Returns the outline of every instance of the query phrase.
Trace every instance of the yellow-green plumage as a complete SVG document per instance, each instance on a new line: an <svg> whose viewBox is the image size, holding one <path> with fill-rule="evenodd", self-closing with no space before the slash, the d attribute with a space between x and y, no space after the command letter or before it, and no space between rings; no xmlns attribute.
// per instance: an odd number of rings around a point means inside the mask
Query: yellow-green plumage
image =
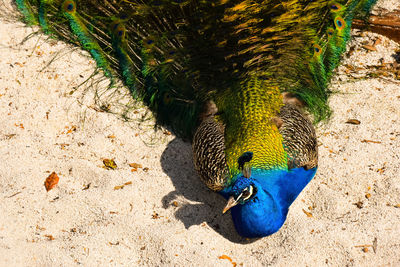
<svg viewBox="0 0 400 267"><path fill-rule="evenodd" d="M226 124L225 132L226 154L226 158L229 169L232 176L236 175L239 171L237 162L239 157L247 151L251 151L255 154L252 160L252 167L257 168L278 168L287 169L287 159L282 143L282 137L272 119L277 116L283 103L281 93L278 87L270 84L266 81L259 80L255 77L243 84L241 88L234 88L217 97L217 106L222 110L228 110L231 112L225 112L217 118Z"/></svg>

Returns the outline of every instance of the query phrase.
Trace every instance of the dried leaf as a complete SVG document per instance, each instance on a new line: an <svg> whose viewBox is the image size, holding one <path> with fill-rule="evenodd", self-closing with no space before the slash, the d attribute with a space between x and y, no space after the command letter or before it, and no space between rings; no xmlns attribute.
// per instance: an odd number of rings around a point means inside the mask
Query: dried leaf
<svg viewBox="0 0 400 267"><path fill-rule="evenodd" d="M137 163L130 163L129 166L133 168L137 168L135 169L139 168L142 168L142 165Z"/></svg>
<svg viewBox="0 0 400 267"><path fill-rule="evenodd" d="M24 127L22 123L18 124L17 123L13 124L17 127L20 127L18 128L24 129Z"/></svg>
<svg viewBox="0 0 400 267"><path fill-rule="evenodd" d="M356 203L352 203L357 206L357 208L361 209L362 207L363 209L363 202L359 201Z"/></svg>
<svg viewBox="0 0 400 267"><path fill-rule="evenodd" d="M92 183L88 183L87 186L86 184L82 190L88 190L90 188L91 184Z"/></svg>
<svg viewBox="0 0 400 267"><path fill-rule="evenodd" d="M381 44L382 40L379 36L375 41L374 44L374 46Z"/></svg>
<svg viewBox="0 0 400 267"><path fill-rule="evenodd" d="M10 139L14 137L15 136L17 135L15 134L7 134L5 135L6 139Z"/></svg>
<svg viewBox="0 0 400 267"><path fill-rule="evenodd" d="M105 168L109 170L112 169L112 170L117 168L117 165L115 161L113 160L115 159L103 159L103 163Z"/></svg>
<svg viewBox="0 0 400 267"><path fill-rule="evenodd" d="M152 215L152 219L158 219L162 217L160 216L159 215L159 214L154 211Z"/></svg>
<svg viewBox="0 0 400 267"><path fill-rule="evenodd" d="M51 190L52 189L58 184L59 180L59 178L55 172L52 172L46 179L44 184L47 191Z"/></svg>
<svg viewBox="0 0 400 267"><path fill-rule="evenodd" d="M114 190L118 190L122 189L127 185L131 185L132 183L132 181L129 181L125 183L122 185L116 186L115 185Z"/></svg>
<svg viewBox="0 0 400 267"><path fill-rule="evenodd" d="M6 198L10 198L15 196L23 192L19 191L11 195L6 197Z"/></svg>
<svg viewBox="0 0 400 267"><path fill-rule="evenodd" d="M76 126L72 125L74 126L70 126L72 127L66 132L66 134L73 133L71 132L76 131L77 127L76 129Z"/></svg>
<svg viewBox="0 0 400 267"><path fill-rule="evenodd" d="M234 267L236 267L237 263L236 262L232 262L234 261L228 256L226 255L222 255L217 258L221 259L225 259L230 261L233 266Z"/></svg>
<svg viewBox="0 0 400 267"><path fill-rule="evenodd" d="M361 123L359 120L355 119L350 119L346 121L347 124L351 124L358 125Z"/></svg>
<svg viewBox="0 0 400 267"><path fill-rule="evenodd" d="M373 241L373 245L372 245L374 253L376 253L377 249L377 238L375 237Z"/></svg>
<svg viewBox="0 0 400 267"><path fill-rule="evenodd" d="M379 144L382 142L378 141L376 141L364 139L360 142L365 143L374 143Z"/></svg>
<svg viewBox="0 0 400 267"><path fill-rule="evenodd" d="M49 241L51 241L55 239L52 235L43 235L48 238Z"/></svg>
<svg viewBox="0 0 400 267"><path fill-rule="evenodd" d="M370 51L377 51L376 47L369 45L363 45L362 47Z"/></svg>
<svg viewBox="0 0 400 267"><path fill-rule="evenodd" d="M313 217L312 213L305 211L307 210L302 209L303 211L307 216L308 217Z"/></svg>
<svg viewBox="0 0 400 267"><path fill-rule="evenodd" d="M377 171L379 174L383 174L385 172L386 166L382 166L384 167L377 169Z"/></svg>

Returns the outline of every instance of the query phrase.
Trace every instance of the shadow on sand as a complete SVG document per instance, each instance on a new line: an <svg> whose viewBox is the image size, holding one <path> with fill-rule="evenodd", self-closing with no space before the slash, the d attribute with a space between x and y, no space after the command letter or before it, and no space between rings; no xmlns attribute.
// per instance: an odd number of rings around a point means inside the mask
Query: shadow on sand
<svg viewBox="0 0 400 267"><path fill-rule="evenodd" d="M232 242L245 244L255 242L258 239L246 239L238 235L234 227L230 214L221 214L226 202L224 198L218 194L208 189L200 180L194 168L192 161L192 153L190 144L175 137L168 145L161 157L161 163L163 170L170 178L173 183L175 190L164 196L162 200L163 208L168 209L177 198L185 198L187 202L180 205L175 213L176 218L184 223L186 229L194 225L199 225L205 222L217 232Z"/></svg>

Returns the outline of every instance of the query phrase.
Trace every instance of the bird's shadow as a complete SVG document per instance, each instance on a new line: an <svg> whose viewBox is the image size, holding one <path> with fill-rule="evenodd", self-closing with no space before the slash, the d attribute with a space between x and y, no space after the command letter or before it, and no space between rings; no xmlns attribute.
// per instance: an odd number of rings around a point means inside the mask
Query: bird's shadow
<svg viewBox="0 0 400 267"><path fill-rule="evenodd" d="M175 216L178 220L182 221L186 229L194 225L202 225L205 223L221 235L233 242L242 244L251 243L257 240L244 238L238 235L234 227L232 219L229 213L221 214L226 202L223 197L207 188L201 181L194 168L192 160L192 153L190 144L175 137L168 145L161 157L161 163L163 170L170 178L176 190L170 192L162 198L163 209L176 208Z"/></svg>

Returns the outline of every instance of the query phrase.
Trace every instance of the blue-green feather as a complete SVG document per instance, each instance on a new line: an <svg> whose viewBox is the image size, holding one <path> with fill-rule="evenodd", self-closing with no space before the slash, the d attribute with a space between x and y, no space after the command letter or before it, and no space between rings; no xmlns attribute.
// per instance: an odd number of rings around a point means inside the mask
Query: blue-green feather
<svg viewBox="0 0 400 267"><path fill-rule="evenodd" d="M37 19L34 13L33 13L29 2L25 0L15 0L16 5L19 11L20 11L24 18L25 23L26 23L29 25L36 25L37 23Z"/></svg>
<svg viewBox="0 0 400 267"><path fill-rule="evenodd" d="M42 0L43 1L39 1L38 16L39 25L41 26L42 31L46 34L51 34L51 32L47 16L48 14L47 15L49 4L48 6L48 1Z"/></svg>
<svg viewBox="0 0 400 267"><path fill-rule="evenodd" d="M81 44L83 49L87 50L92 56L96 62L98 67L103 70L105 76L111 79L112 84L113 82L113 74L106 56L104 52L98 43L91 34L88 29L82 21L76 11L76 5L75 1L71 0L67 0L63 2L62 12L64 16L68 19L70 27L72 32L78 39Z"/></svg>
<svg viewBox="0 0 400 267"><path fill-rule="evenodd" d="M133 97L137 99L139 95L137 74L136 72L137 68L126 50L127 49L127 45L125 37L125 28L122 22L116 21L111 25L112 39L112 44L116 58L117 58L121 71L122 78L125 84L129 89Z"/></svg>

